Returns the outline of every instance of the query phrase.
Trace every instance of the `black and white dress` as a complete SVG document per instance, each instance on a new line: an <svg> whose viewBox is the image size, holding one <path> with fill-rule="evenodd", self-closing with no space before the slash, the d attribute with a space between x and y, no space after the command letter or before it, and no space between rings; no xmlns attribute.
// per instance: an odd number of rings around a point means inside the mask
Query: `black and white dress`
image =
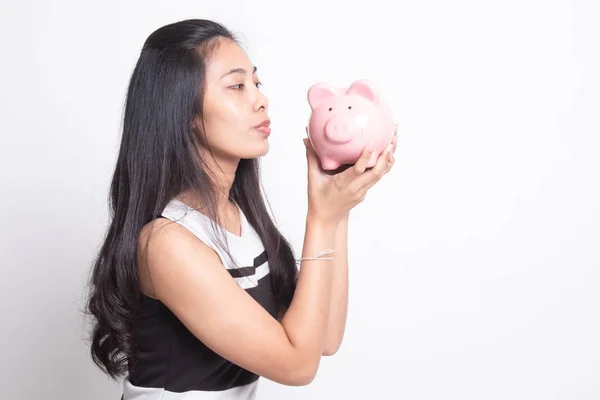
<svg viewBox="0 0 600 400"><path fill-rule="evenodd" d="M232 363L212 351L193 335L164 304L144 295L141 311L134 335L135 344L138 350L138 364L123 381L123 400L247 400L255 398L259 376ZM267 256L261 240L240 209L242 231L240 237L226 230L228 245L232 255L242 267L236 267L216 245L211 237L210 218L177 200L172 200L163 211L162 216L176 222L189 230L197 237L216 251L232 278L275 318L277 313L275 298L272 292Z"/></svg>

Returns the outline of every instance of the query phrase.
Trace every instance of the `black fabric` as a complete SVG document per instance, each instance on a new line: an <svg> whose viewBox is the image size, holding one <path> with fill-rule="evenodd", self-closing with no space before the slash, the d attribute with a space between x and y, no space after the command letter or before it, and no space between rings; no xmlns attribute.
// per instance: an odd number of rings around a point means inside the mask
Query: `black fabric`
<svg viewBox="0 0 600 400"><path fill-rule="evenodd" d="M251 276L255 274L257 268L264 264L267 260L267 254L265 250L263 253L254 259L253 266L242 267L233 269L227 269L232 277L237 278Z"/></svg>
<svg viewBox="0 0 600 400"><path fill-rule="evenodd" d="M132 384L141 387L164 388L173 392L183 392L193 390L224 390L248 384L257 380L259 376L234 364L212 351L193 335L169 309L160 301L144 296L142 302L141 311L133 337L138 350L138 364L130 367L129 378ZM257 286L245 290L275 318L277 315L276 301L272 289L270 275L268 274L259 280ZM242 268L245 274L267 262L266 251L254 258L253 265Z"/></svg>

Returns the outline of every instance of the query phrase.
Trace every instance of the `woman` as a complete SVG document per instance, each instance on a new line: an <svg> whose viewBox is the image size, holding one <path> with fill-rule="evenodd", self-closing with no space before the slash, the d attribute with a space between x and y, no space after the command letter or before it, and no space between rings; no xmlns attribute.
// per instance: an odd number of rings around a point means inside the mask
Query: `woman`
<svg viewBox="0 0 600 400"><path fill-rule="evenodd" d="M94 362L113 379L124 375L123 399L252 399L255 395L259 375L286 385L305 385L313 380L322 355L333 355L341 343L346 318L347 290L346 240L348 211L364 199L365 193L392 167L395 141L371 169L364 168L371 155L367 148L357 164L333 175L324 173L309 142L305 139L308 167L308 205L305 238L299 267L290 246L277 229L266 208L259 180L258 159L267 153L269 132L268 99L260 92L257 71L232 34L223 26L208 20L188 20L161 27L148 37L131 78L126 101L122 141L111 187L111 223L93 269L88 310L94 318L91 352Z"/></svg>

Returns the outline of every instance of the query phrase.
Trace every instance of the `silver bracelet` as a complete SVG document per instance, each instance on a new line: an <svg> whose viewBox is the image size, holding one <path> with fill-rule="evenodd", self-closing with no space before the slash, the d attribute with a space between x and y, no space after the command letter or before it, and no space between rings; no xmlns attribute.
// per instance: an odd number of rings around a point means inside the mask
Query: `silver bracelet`
<svg viewBox="0 0 600 400"><path fill-rule="evenodd" d="M323 257L321 256L328 254L333 253L336 251L332 249L326 249L316 254L315 256L311 257L306 257L296 260L299 264L301 261L310 260L333 260L336 258L332 257Z"/></svg>

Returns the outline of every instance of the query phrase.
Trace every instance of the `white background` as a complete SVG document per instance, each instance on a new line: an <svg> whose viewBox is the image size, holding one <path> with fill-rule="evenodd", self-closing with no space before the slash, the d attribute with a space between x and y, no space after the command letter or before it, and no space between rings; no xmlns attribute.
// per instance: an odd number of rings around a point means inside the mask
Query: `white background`
<svg viewBox="0 0 600 400"><path fill-rule="evenodd" d="M318 80L344 86L361 77L376 80L400 125L396 166L350 215L350 307L345 341L338 355L323 359L317 378L308 387L287 387L262 379L259 399L348 399L467 400L600 399L600 7L598 1L360 1L153 1L101 2L32 0L1 2L0 147L2 199L0 306L1 397L8 399L119 399L121 383L113 383L92 365L84 338L83 295L91 263L106 228L108 186L118 148L121 111L129 77L145 38L159 26L186 18L213 18L240 34L270 99L273 132L270 151L263 161L264 183L280 228L299 252L302 244L306 205L305 154L302 139L309 112L305 90Z"/></svg>

